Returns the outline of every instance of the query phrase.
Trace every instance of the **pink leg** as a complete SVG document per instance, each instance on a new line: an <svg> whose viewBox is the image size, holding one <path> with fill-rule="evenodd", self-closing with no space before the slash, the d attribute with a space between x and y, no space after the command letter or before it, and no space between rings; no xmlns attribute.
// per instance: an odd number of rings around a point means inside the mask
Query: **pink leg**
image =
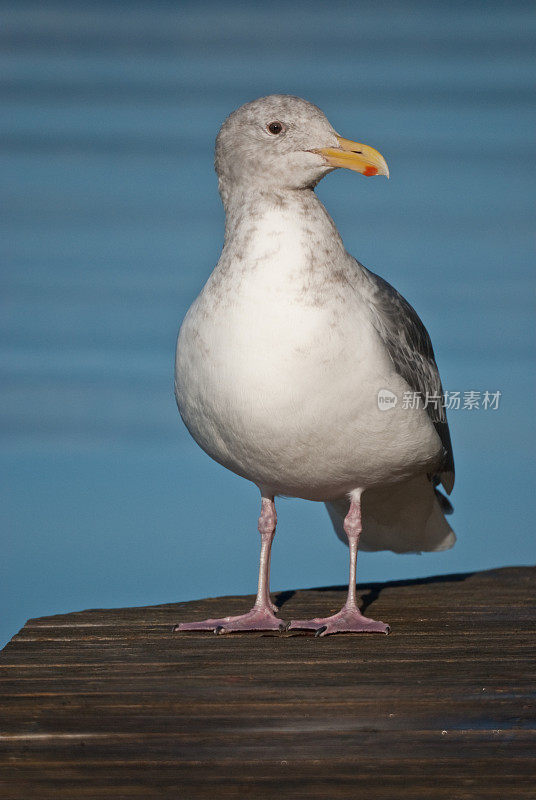
<svg viewBox="0 0 536 800"><path fill-rule="evenodd" d="M258 523L258 527L261 538L261 549L257 597L253 608L246 614L221 618L208 619L197 622L183 622L174 627L174 631L184 631L211 630L215 633L225 633L234 631L277 630L285 630L285 624L273 614L279 609L271 602L269 591L270 563L272 543L275 533L277 518L273 496L266 496L262 495L261 512Z"/></svg>
<svg viewBox="0 0 536 800"><path fill-rule="evenodd" d="M361 493L357 492L353 495L349 511L344 521L344 529L348 537L350 556L350 573L347 600L341 611L329 617L306 620L294 621L290 623L289 629L311 629L316 631L315 636L323 636L334 633L351 632L370 632L389 633L390 629L388 625L382 622L377 622L362 615L357 606L356 597L356 574L357 554L360 535L362 530L361 511Z"/></svg>

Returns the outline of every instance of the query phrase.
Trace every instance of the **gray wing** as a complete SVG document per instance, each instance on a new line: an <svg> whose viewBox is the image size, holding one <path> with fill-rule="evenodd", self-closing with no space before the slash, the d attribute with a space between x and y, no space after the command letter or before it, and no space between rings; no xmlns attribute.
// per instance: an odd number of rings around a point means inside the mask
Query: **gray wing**
<svg viewBox="0 0 536 800"><path fill-rule="evenodd" d="M443 391L430 337L424 325L411 305L387 281L359 264L369 285L368 299L373 313L374 325L385 344L396 371L408 384L413 392L419 392L422 398L438 395L442 398ZM431 476L435 484L441 482L449 495L454 485L454 459L449 429L443 404L439 401L437 409L434 403L429 403L426 409L443 445L444 457L439 469L438 475Z"/></svg>

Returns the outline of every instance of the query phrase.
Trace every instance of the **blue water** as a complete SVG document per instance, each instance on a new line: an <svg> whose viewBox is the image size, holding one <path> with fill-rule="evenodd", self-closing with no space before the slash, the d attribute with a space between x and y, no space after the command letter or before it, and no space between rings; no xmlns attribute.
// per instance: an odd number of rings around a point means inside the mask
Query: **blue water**
<svg viewBox="0 0 536 800"><path fill-rule="evenodd" d="M502 391L499 409L450 412L457 471L453 524L460 540L451 552L418 556L363 554L359 566L361 580L385 580L533 562L534 438L534 247L534 50L536 19L531 3L306 2L150 3L2 3L0 34L0 132L2 299L0 360L2 401L2 529L0 642L5 642L30 617L91 607L141 605L255 590L258 549L256 489L212 462L190 439L177 414L172 393L173 353L179 322L218 259L223 220L212 164L213 141L222 119L240 103L271 92L295 93L319 104L342 135L378 147L389 163L392 180L369 180L339 170L317 189L354 256L392 282L415 305L430 331L446 390ZM345 583L348 552L335 538L322 505L281 499L273 562L273 589Z"/></svg>

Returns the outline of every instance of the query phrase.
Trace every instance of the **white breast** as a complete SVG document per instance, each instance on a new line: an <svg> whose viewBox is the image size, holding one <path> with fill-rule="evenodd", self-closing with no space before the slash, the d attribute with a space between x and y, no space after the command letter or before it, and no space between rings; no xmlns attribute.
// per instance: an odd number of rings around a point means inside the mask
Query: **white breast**
<svg viewBox="0 0 536 800"><path fill-rule="evenodd" d="M258 221L255 232L248 240L247 255L227 251L187 315L180 330L176 362L176 391L179 410L190 432L203 449L226 467L275 493L321 500L339 496L353 489L406 478L436 458L441 446L425 412L402 409L401 399L408 386L393 371L387 352L372 326L364 299L351 283L355 262L341 250L334 265L332 251L322 261L322 238L311 243L309 227L284 211L273 209ZM376 397L381 388L388 388L400 397L396 408L380 412Z"/></svg>

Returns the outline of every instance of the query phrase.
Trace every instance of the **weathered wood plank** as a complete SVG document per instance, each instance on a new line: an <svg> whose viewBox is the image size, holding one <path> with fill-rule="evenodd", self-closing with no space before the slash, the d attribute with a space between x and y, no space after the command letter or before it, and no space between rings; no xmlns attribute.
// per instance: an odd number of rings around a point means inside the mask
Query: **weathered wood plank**
<svg viewBox="0 0 536 800"><path fill-rule="evenodd" d="M363 604L374 606L370 613L392 623L391 636L348 635L317 639L304 633L219 635L201 633L172 634L172 625L180 620L245 610L252 598L219 598L145 608L88 611L30 620L0 654L1 735L0 740L0 797L5 799L178 797L191 798L351 798L373 795L377 798L532 798L534 794L536 740L534 704L534 605L536 569L512 568L468 575L360 587ZM339 608L345 591L341 587L281 593L282 618L310 616Z"/></svg>

